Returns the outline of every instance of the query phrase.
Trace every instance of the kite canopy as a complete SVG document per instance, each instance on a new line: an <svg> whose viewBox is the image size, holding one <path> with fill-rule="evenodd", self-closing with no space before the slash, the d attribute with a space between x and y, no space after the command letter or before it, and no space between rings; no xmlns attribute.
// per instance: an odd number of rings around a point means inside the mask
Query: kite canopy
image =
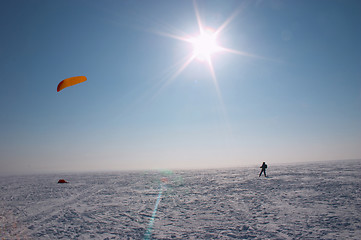
<svg viewBox="0 0 361 240"><path fill-rule="evenodd" d="M76 76L78 77L73 77L65 79L58 84L57 88L57 92L61 91L61 90L70 86L72 86L78 84L87 80L88 79L84 76Z"/></svg>
<svg viewBox="0 0 361 240"><path fill-rule="evenodd" d="M66 181L67 180L61 179L57 182L60 183L69 183Z"/></svg>

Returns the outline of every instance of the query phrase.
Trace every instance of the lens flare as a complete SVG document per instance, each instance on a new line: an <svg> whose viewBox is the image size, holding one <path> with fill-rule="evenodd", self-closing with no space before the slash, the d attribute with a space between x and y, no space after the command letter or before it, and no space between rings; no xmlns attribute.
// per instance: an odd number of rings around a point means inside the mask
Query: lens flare
<svg viewBox="0 0 361 240"><path fill-rule="evenodd" d="M161 200L164 186L164 184L160 184L160 188L156 202L151 218L149 222L147 230L144 236L144 240L150 240L151 238L152 230L154 223L158 207L159 204Z"/></svg>

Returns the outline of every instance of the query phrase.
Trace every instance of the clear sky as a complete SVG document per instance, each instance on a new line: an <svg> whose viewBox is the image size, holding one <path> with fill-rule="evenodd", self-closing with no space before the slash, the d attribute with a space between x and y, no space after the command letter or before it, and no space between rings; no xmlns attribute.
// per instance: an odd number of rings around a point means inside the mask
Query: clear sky
<svg viewBox="0 0 361 240"><path fill-rule="evenodd" d="M0 0L0 134L0 174L37 172L196 168L219 168L259 164L264 160L270 165L277 163L361 158L361 1L312 0L306 1L232 1L228 0L206 1L98 1ZM218 51L202 61L197 57L191 40L199 35L200 29L207 29L211 35L217 32ZM86 76L88 81L56 92L57 85L63 79L81 75Z"/></svg>

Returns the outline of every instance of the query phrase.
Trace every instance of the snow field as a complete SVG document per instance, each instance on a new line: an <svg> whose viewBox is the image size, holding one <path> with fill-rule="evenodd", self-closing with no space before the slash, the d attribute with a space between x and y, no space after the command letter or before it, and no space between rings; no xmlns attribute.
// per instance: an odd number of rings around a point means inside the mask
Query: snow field
<svg viewBox="0 0 361 240"><path fill-rule="evenodd" d="M151 239L358 239L361 234L361 179L358 174L361 161L340 161L309 164L275 166L269 165L267 172L269 177L258 177L259 169L255 168L185 171L166 171L73 174L63 175L43 175L0 177L0 239L143 239L148 228L161 186L163 190L151 231ZM65 178L69 184L56 184L59 178Z"/></svg>

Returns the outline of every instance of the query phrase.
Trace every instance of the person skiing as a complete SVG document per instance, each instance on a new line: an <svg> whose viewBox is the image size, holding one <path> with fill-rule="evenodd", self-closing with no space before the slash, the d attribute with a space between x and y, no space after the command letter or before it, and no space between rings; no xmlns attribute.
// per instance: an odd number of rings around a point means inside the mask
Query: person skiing
<svg viewBox="0 0 361 240"><path fill-rule="evenodd" d="M259 178L262 174L263 172L265 177L266 177L266 171L267 165L264 161L261 167L260 165L260 168L262 168L261 173L260 171Z"/></svg>

